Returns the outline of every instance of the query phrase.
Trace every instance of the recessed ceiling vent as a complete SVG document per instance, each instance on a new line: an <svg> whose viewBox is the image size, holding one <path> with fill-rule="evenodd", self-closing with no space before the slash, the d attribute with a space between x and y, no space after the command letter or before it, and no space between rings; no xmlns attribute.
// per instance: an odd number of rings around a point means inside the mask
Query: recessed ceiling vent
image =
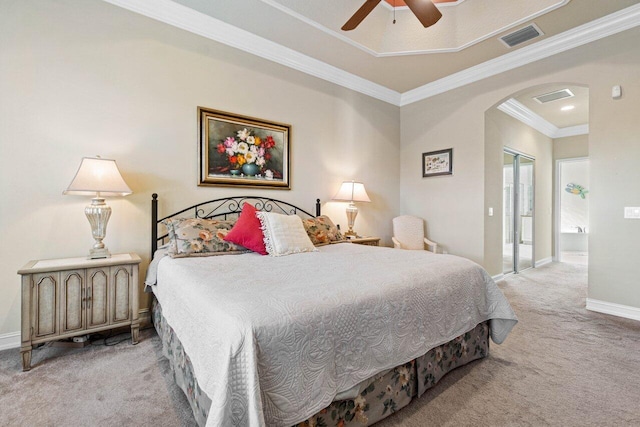
<svg viewBox="0 0 640 427"><path fill-rule="evenodd" d="M534 24L528 26L520 29L516 31L501 37L500 38L501 41L510 48L540 36L543 35L542 31Z"/></svg>
<svg viewBox="0 0 640 427"><path fill-rule="evenodd" d="M575 95L568 89L564 89L555 91L537 96L533 97L536 101L542 104L562 99L573 97Z"/></svg>

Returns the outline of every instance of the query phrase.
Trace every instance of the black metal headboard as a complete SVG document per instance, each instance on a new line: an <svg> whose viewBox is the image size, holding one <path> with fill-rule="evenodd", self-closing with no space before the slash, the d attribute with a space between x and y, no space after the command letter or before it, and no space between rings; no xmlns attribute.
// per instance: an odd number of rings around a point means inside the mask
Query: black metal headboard
<svg viewBox="0 0 640 427"><path fill-rule="evenodd" d="M255 196L242 196L222 198L200 203L181 210L158 220L158 194L152 194L151 209L151 257L153 257L158 246L158 242L164 243L168 236L167 232L160 235L158 231L159 224L164 220L175 217L185 217L209 219L212 218L235 218L241 213L244 203L248 202L254 205L258 211L275 212L290 215L298 215L302 214L311 217L316 217L321 215L321 208L320 199L316 199L316 214L314 215L298 207L286 202L275 199Z"/></svg>

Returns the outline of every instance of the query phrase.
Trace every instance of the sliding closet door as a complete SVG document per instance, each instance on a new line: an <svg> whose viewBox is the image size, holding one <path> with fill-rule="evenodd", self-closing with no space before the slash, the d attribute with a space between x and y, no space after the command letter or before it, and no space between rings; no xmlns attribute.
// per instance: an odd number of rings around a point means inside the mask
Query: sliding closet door
<svg viewBox="0 0 640 427"><path fill-rule="evenodd" d="M504 153L503 176L503 266L503 273L505 274L514 272L515 258L514 259L515 221L514 202L515 186L514 173L515 155L507 152Z"/></svg>
<svg viewBox="0 0 640 427"><path fill-rule="evenodd" d="M519 171L518 175L519 179L519 191L518 206L520 233L518 245L518 261L516 265L516 271L520 271L533 266L533 247L534 225L533 209L534 197L534 160L521 155L518 155L518 161Z"/></svg>
<svg viewBox="0 0 640 427"><path fill-rule="evenodd" d="M534 266L533 257L534 249L534 159L516 152L505 149L503 167L503 273L517 273L522 270Z"/></svg>

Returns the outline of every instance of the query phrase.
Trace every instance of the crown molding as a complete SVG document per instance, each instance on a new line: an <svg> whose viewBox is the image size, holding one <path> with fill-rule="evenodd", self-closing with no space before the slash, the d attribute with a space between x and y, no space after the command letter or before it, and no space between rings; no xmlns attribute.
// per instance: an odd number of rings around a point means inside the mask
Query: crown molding
<svg viewBox="0 0 640 427"><path fill-rule="evenodd" d="M169 0L102 0L109 3L148 17L277 63L397 106L405 106L530 63L632 28L640 25L640 3L612 14L507 54L403 93L398 92L278 44Z"/></svg>
<svg viewBox="0 0 640 427"><path fill-rule="evenodd" d="M551 37L509 53L502 56L448 76L406 92L402 93L400 106L404 106L463 86L528 64L621 32L640 25L640 3Z"/></svg>
<svg viewBox="0 0 640 427"><path fill-rule="evenodd" d="M153 19L235 48L344 87L397 106L400 104L400 93L328 64L226 23L222 21L169 0L155 0L151 2L147 0L102 0L109 3Z"/></svg>
<svg viewBox="0 0 640 427"><path fill-rule="evenodd" d="M558 131L558 128L519 102L512 98L511 98L496 107L500 110L514 118L538 131L550 138L554 138L554 134Z"/></svg>
<svg viewBox="0 0 640 427"><path fill-rule="evenodd" d="M561 138L573 136L584 135L589 134L589 124L585 124L581 125L577 125L571 127L559 128L557 133L555 134L554 138Z"/></svg>
<svg viewBox="0 0 640 427"><path fill-rule="evenodd" d="M516 100L511 98L496 107L507 114L552 139L588 134L589 130L588 124L574 126L562 128L557 127Z"/></svg>

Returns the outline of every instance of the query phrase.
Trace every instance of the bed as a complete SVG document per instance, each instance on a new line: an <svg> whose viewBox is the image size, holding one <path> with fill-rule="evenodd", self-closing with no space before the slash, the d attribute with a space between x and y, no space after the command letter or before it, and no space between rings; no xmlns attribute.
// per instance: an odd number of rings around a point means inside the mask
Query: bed
<svg viewBox="0 0 640 427"><path fill-rule="evenodd" d="M518 320L506 299L483 268L468 260L450 255L436 255L426 251L409 251L344 243L321 245L311 251L276 257L249 252L203 257L164 257L162 245L170 238L161 225L176 217L229 219L238 216L246 202L263 211L312 218L320 216L320 203L317 199L315 215L280 200L250 197L225 198L199 204L158 220L158 196L154 194L152 202L152 261L145 284L154 293L153 322L163 342L163 351L171 364L177 384L185 392L199 426L356 426L370 425L401 409L434 385L447 372L489 354L489 338L500 344Z"/></svg>

